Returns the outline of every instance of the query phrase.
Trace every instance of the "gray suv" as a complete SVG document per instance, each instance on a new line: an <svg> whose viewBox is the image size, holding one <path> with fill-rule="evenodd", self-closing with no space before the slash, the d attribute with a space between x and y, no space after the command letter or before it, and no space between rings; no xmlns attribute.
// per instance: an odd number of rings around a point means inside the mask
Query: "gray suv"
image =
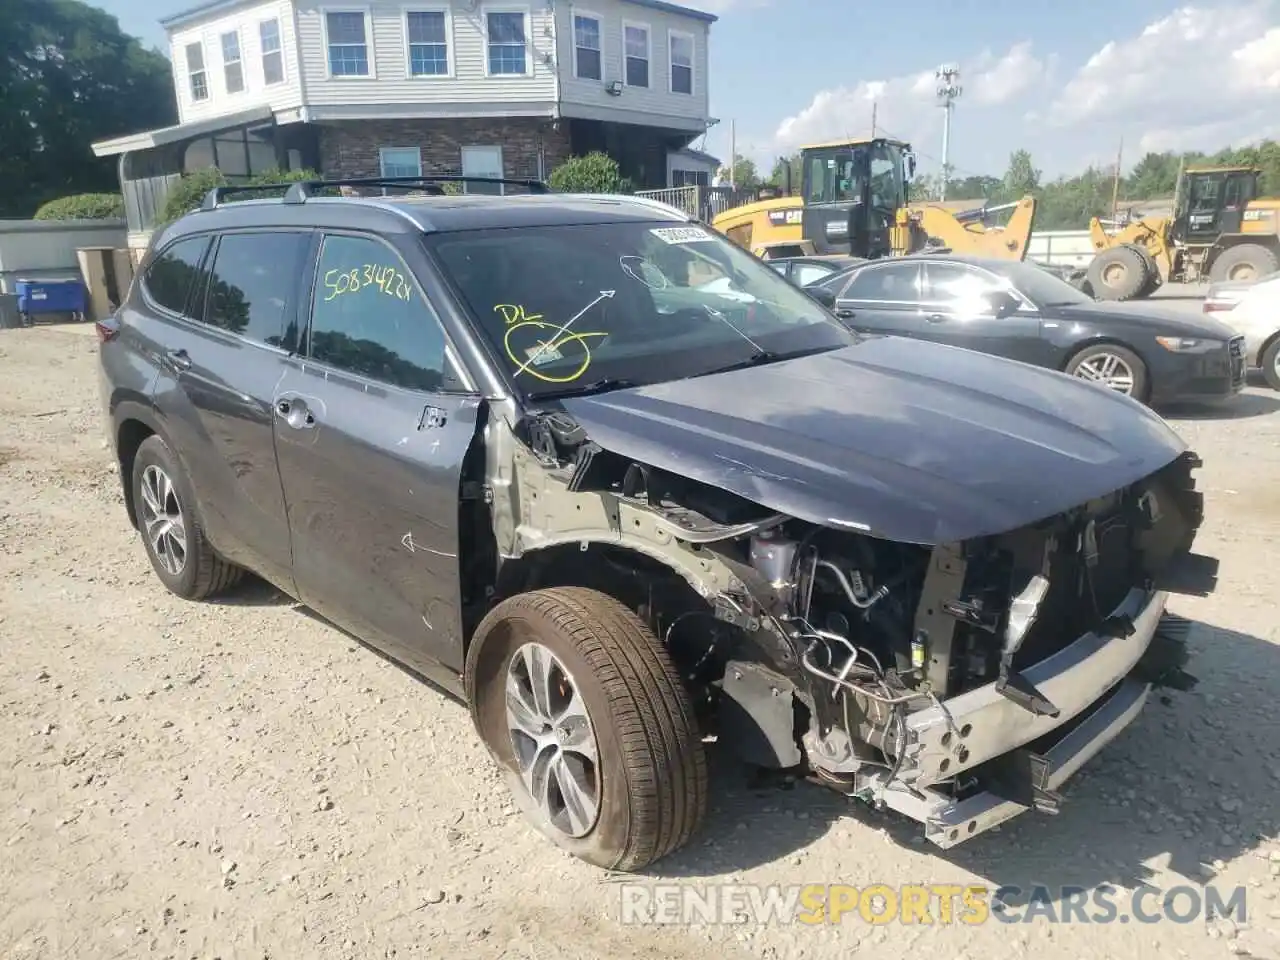
<svg viewBox="0 0 1280 960"><path fill-rule="evenodd" d="M100 325L102 395L129 516L163 585L192 601L228 590L249 570L466 701L477 729L533 824L563 848L601 867L634 871L684 845L703 820L709 785L703 738L713 735L750 765L799 775L920 822L929 840L948 848L1029 809L1056 810L1063 782L1134 719L1154 685L1186 686L1184 637L1164 612L1168 593L1211 591L1217 563L1190 551L1203 514L1193 455L1158 416L1130 399L1072 377L945 345L849 333L827 310L759 260L670 207L633 197L548 194L539 184L486 181L477 193L449 197L433 182L407 197L404 181L344 182L383 194L364 198L326 196L339 181L293 185L285 196L230 201L225 189L156 235L123 307Z"/></svg>

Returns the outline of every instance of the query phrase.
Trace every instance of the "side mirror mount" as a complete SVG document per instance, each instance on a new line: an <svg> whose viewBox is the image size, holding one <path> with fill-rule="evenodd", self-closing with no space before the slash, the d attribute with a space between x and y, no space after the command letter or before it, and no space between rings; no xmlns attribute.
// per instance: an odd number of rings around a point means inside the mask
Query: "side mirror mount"
<svg viewBox="0 0 1280 960"><path fill-rule="evenodd" d="M904 181L908 183L912 182L915 178L916 166L916 158L914 152L910 151L906 151L903 155L903 171Z"/></svg>
<svg viewBox="0 0 1280 960"><path fill-rule="evenodd" d="M837 298L835 292L825 287L805 287L801 289L815 300L830 310L834 310L836 305Z"/></svg>
<svg viewBox="0 0 1280 960"><path fill-rule="evenodd" d="M994 317L1003 318L1016 312L1020 305L1018 300L1010 292L1001 290L993 293L988 297Z"/></svg>

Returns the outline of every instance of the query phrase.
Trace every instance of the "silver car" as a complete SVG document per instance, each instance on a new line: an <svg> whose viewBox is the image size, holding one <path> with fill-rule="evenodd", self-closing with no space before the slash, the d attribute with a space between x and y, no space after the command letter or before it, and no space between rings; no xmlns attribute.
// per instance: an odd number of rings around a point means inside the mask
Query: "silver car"
<svg viewBox="0 0 1280 960"><path fill-rule="evenodd" d="M1223 281L1211 285L1205 297L1203 310L1232 327L1246 338L1246 364L1252 368L1259 368L1269 386L1280 391L1280 270L1253 282L1237 282Z"/></svg>

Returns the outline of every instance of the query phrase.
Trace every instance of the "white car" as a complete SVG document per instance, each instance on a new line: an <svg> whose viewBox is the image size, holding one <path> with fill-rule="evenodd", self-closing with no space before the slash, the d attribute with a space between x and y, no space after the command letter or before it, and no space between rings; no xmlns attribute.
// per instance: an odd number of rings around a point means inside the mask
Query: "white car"
<svg viewBox="0 0 1280 960"><path fill-rule="evenodd" d="M1233 328L1245 337L1247 365L1251 367L1260 368L1269 386L1280 391L1280 273L1274 273L1253 284L1224 283L1211 285L1204 302L1204 312L1209 313Z"/></svg>

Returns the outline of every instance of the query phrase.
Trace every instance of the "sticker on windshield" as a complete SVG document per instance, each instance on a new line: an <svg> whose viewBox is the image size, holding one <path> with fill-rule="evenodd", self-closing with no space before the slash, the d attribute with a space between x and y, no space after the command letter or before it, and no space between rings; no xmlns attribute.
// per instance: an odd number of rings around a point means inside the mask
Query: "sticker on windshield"
<svg viewBox="0 0 1280 960"><path fill-rule="evenodd" d="M545 364L564 359L564 355L557 348L553 342L537 344L525 351L529 363L535 366L541 366Z"/></svg>
<svg viewBox="0 0 1280 960"><path fill-rule="evenodd" d="M710 241L715 239L714 235L700 227L672 227L668 228L656 228L649 231L654 235L668 244L678 244Z"/></svg>

